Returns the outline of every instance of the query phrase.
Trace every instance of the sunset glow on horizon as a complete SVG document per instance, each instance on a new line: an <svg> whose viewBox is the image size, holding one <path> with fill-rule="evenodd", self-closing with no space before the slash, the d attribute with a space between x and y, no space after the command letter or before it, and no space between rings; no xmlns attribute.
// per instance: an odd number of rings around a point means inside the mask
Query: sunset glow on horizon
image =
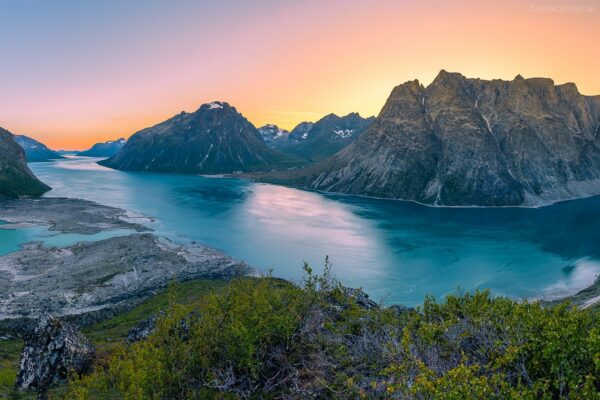
<svg viewBox="0 0 600 400"><path fill-rule="evenodd" d="M204 103L216 100L227 101L258 127L271 122L289 130L302 121L314 121L331 112L343 115L355 111L364 116L377 115L394 86L416 78L427 86L442 69L484 79L512 79L517 75L552 78L557 84L574 81L583 94L600 96L600 1L571 1L566 9L563 2L531 1L484 2L396 1L386 0L276 1L95 1L0 1L0 48L3 59L0 65L0 125L14 133L29 135L55 149L84 149L97 142L126 137L184 111L192 112Z"/></svg>

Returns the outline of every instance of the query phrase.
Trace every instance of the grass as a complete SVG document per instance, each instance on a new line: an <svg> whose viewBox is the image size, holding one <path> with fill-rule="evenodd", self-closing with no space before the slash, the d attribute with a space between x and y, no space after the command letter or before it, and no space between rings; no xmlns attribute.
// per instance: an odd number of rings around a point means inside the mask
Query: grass
<svg viewBox="0 0 600 400"><path fill-rule="evenodd" d="M216 280L193 280L174 285L172 290L163 290L129 311L104 321L85 327L82 331L96 347L100 354L110 350L113 346L125 339L129 330L142 320L166 307L169 303L171 295L174 301L184 305L192 303L213 290L218 290L226 285L226 281ZM17 373L20 354L23 344L23 340L19 339L0 340L0 399L23 399L36 398L33 393L15 393L14 388ZM57 395L62 391L60 387L52 393Z"/></svg>
<svg viewBox="0 0 600 400"><path fill-rule="evenodd" d="M114 345L126 337L129 330L142 320L159 311L165 309L169 302L169 290L164 290L150 298L130 311L124 313L104 321L88 326L82 330L85 336L89 338L99 351L109 349ZM218 280L193 280L174 285L171 294L176 303L185 305L192 303L208 293L212 290L217 290L225 286L226 282Z"/></svg>
<svg viewBox="0 0 600 400"><path fill-rule="evenodd" d="M13 340L0 340L0 399L7 399L11 396L16 378L20 352L23 345L23 341L19 339Z"/></svg>

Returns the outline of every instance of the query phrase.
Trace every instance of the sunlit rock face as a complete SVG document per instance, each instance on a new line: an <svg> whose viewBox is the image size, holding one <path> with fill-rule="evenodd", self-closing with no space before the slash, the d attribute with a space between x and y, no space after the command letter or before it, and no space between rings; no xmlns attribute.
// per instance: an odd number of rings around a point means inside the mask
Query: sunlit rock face
<svg viewBox="0 0 600 400"><path fill-rule="evenodd" d="M26 197L31 197L40 196L51 188L37 179L28 167L24 151L15 141L13 135L7 130L0 128L0 199Z"/></svg>
<svg viewBox="0 0 600 400"><path fill-rule="evenodd" d="M240 171L268 170L296 165L300 160L267 147L257 129L233 107L224 102L212 102L201 106L198 110L192 113L183 112L157 125L140 131L133 135L116 155L102 162L102 165L121 170L196 173L228 173Z"/></svg>
<svg viewBox="0 0 600 400"><path fill-rule="evenodd" d="M469 79L459 74L442 71L427 88L415 80L395 87L377 118L355 142L337 154L313 167L284 176L267 177L266 179L320 190L417 201L425 204L455 206L536 206L563 200L600 194L600 96L582 96L573 83L554 85L553 80L541 78L525 79L518 75L513 81Z"/></svg>

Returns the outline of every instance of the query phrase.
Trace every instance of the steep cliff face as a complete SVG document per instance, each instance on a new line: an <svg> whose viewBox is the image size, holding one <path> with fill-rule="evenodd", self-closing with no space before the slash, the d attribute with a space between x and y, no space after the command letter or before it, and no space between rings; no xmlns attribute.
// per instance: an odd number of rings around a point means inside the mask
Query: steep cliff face
<svg viewBox="0 0 600 400"><path fill-rule="evenodd" d="M198 173L230 173L236 171L270 170L276 168L284 168L298 164L300 160L267 147L257 129L233 107L223 102L213 102L202 106L193 113L182 113L153 127L142 130L131 137L118 154L99 163L112 168L123 170Z"/></svg>
<svg viewBox="0 0 600 400"><path fill-rule="evenodd" d="M44 144L29 137L24 135L15 135L14 140L22 147L25 152L27 161L30 162L35 162L50 161L63 158L60 154L50 149Z"/></svg>
<svg viewBox="0 0 600 400"><path fill-rule="evenodd" d="M9 198L40 196L51 188L40 181L35 177L27 165L24 150L16 143L12 134L6 130L0 127L0 199Z"/></svg>
<svg viewBox="0 0 600 400"><path fill-rule="evenodd" d="M428 87L424 87L416 80L405 83L395 88L377 118L356 141L332 157L310 168L285 175L273 175L265 179L320 190L416 201L431 205L532 206L585 196L600 194L600 96L582 96L574 84L554 85L553 80L540 78L527 79L517 76L513 81L468 79L459 74L442 71Z"/></svg>
<svg viewBox="0 0 600 400"><path fill-rule="evenodd" d="M293 130L285 141L278 142L277 148L285 152L292 154L310 161L319 161L339 151L357 139L363 131L364 131L375 118L363 118L357 113L351 113L345 116L338 116L334 114L329 114L318 121L314 123L301 123Z"/></svg>

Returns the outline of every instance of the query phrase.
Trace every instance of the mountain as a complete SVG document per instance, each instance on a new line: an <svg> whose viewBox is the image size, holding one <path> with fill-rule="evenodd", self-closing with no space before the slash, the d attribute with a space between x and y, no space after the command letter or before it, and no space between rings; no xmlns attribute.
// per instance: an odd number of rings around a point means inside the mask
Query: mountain
<svg viewBox="0 0 600 400"><path fill-rule="evenodd" d="M317 161L325 158L337 152L358 138L365 129L375 118L363 118L357 113L352 113L341 117L334 114L329 114L318 121L314 123L302 123L292 130L287 140L278 142L277 148L283 151L303 158L310 161Z"/></svg>
<svg viewBox="0 0 600 400"><path fill-rule="evenodd" d="M268 124L258 128L258 130L266 145L273 148L277 147L279 142L285 141L289 137L290 132L284 129L280 128L276 125Z"/></svg>
<svg viewBox="0 0 600 400"><path fill-rule="evenodd" d="M356 141L334 156L314 166L285 174L270 174L261 179L320 190L415 201L432 205L459 206L536 206L563 200L600 194L600 96L582 96L572 82L556 86L551 79L539 78L525 79L519 75L513 81L469 79L457 73L442 71L427 88L414 79L395 88L377 118Z"/></svg>
<svg viewBox="0 0 600 400"><path fill-rule="evenodd" d="M291 141L298 143L302 142L308 138L308 134L314 125L314 122L301 122L291 131L288 137Z"/></svg>
<svg viewBox="0 0 600 400"><path fill-rule="evenodd" d="M0 199L7 198L14 198L30 196L40 196L51 188L40 181L35 177L27 165L24 150L19 146L10 132L0 127Z"/></svg>
<svg viewBox="0 0 600 400"><path fill-rule="evenodd" d="M45 145L40 142L33 139L27 136L23 135L14 135L14 140L24 149L26 156L28 162L32 162L51 161L51 160L63 158L60 154L50 149Z"/></svg>
<svg viewBox="0 0 600 400"><path fill-rule="evenodd" d="M127 139L121 138L113 141L109 141L101 143L97 143L87 150L76 153L76 155L80 156L93 157L111 157L120 151L125 144Z"/></svg>
<svg viewBox="0 0 600 400"><path fill-rule="evenodd" d="M266 146L258 130L232 106L224 102L212 102L201 106L198 110L192 113L183 112L155 126L139 131L130 138L119 153L99 163L104 166L124 170L193 173L229 173L239 171L271 170L277 168L287 168L301 163L301 159L281 153Z"/></svg>

